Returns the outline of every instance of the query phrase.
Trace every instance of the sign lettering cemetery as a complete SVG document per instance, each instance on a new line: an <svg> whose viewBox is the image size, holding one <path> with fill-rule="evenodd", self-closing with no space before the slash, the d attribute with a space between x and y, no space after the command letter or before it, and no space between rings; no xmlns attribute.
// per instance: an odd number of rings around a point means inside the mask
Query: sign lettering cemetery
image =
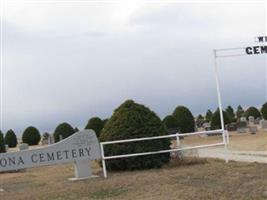
<svg viewBox="0 0 267 200"><path fill-rule="evenodd" d="M11 152L0 154L0 172L23 169L33 167L60 164L74 162L75 164L75 172L76 178L83 178L88 177L91 175L89 163L90 160L101 159L100 146L97 138L93 130L85 130L76 133L69 137L57 143L48 146L43 148L29 150L25 150L17 152Z"/></svg>
<svg viewBox="0 0 267 200"><path fill-rule="evenodd" d="M247 55L260 54L266 54L267 52L267 45L259 45L257 46L250 46L245 48L246 53ZM267 36L258 36L260 37L256 37L256 42L260 43L264 43L267 42Z"/></svg>

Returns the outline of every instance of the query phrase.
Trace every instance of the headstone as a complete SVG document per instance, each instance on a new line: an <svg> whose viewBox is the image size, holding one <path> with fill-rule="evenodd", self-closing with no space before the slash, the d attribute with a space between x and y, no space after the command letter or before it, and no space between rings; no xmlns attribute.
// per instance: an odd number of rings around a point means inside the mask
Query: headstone
<svg viewBox="0 0 267 200"><path fill-rule="evenodd" d="M237 129L237 123L231 123L226 125L226 130L231 131L236 131Z"/></svg>
<svg viewBox="0 0 267 200"><path fill-rule="evenodd" d="M259 124L261 120L262 119L258 118L254 120L254 124L259 125Z"/></svg>
<svg viewBox="0 0 267 200"><path fill-rule="evenodd" d="M253 116L249 116L248 120L249 118L249 125L252 126L253 126L255 122L255 118Z"/></svg>
<svg viewBox="0 0 267 200"><path fill-rule="evenodd" d="M257 132L257 127L255 126L250 126L249 129L251 134L256 134Z"/></svg>
<svg viewBox="0 0 267 200"><path fill-rule="evenodd" d="M12 152L4 153L0 154L0 172L18 170L33 167L52 165L59 164L74 162L75 166L75 178L71 180L76 180L83 179L91 177L90 160L97 160L101 159L100 145L96 136L95 132L92 130L85 130L78 132L59 142L54 144L37 149L26 150L29 146L26 144L21 144L18 148L22 151L16 152Z"/></svg>
<svg viewBox="0 0 267 200"><path fill-rule="evenodd" d="M238 133L246 133L247 131L247 129L243 127L238 127L237 130Z"/></svg>
<svg viewBox="0 0 267 200"><path fill-rule="evenodd" d="M23 143L19 145L19 150L21 151L28 150L29 149L29 145L25 143Z"/></svg>
<svg viewBox="0 0 267 200"><path fill-rule="evenodd" d="M63 140L63 136L61 135L59 135L59 141Z"/></svg>
<svg viewBox="0 0 267 200"><path fill-rule="evenodd" d="M236 125L237 128L247 128L247 122L245 121L239 121L241 122L237 122Z"/></svg>
<svg viewBox="0 0 267 200"><path fill-rule="evenodd" d="M246 120L247 122L246 117L241 117L240 120L240 122L246 122Z"/></svg>
<svg viewBox="0 0 267 200"><path fill-rule="evenodd" d="M203 129L204 127L205 131L210 131L211 130L211 126L209 122L208 124L207 122L203 124Z"/></svg>
<svg viewBox="0 0 267 200"><path fill-rule="evenodd" d="M267 129L267 120L261 120L260 123L260 128L263 129Z"/></svg>
<svg viewBox="0 0 267 200"><path fill-rule="evenodd" d="M50 135L48 139L48 145L54 144L56 142L54 140L54 136L52 135Z"/></svg>

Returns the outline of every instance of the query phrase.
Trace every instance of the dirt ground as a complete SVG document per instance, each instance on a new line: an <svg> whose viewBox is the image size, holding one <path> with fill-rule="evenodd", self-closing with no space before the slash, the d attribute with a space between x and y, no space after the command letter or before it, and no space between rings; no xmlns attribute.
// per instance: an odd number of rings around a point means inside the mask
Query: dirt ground
<svg viewBox="0 0 267 200"><path fill-rule="evenodd" d="M96 163L94 163L93 171L101 177L82 181L72 182L67 179L73 176L73 165L63 165L44 167L29 169L25 172L0 174L0 188L5 189L0 194L0 200L15 200L19 199L24 200L73 200L103 199L116 200L125 200L138 199L154 200L201 199L205 200L210 199L222 200L245 199L264 199L263 192L267 190L267 164L247 163L231 162L227 164L220 160L208 159L195 160L189 159L182 166L180 162L174 161L164 168L151 170L117 173L113 172L108 174L108 178L104 180L100 169Z"/></svg>
<svg viewBox="0 0 267 200"><path fill-rule="evenodd" d="M229 150L248 151L267 151L267 131L265 130L260 130L256 133L258 134L253 135L249 133L245 133L229 132L229 137L230 135L229 142L230 140L229 147L228 145ZM194 136L187 137L183 140L181 140L181 144L183 144L187 146L205 144L210 144L218 142L222 142L222 136L214 136L202 137L198 135Z"/></svg>

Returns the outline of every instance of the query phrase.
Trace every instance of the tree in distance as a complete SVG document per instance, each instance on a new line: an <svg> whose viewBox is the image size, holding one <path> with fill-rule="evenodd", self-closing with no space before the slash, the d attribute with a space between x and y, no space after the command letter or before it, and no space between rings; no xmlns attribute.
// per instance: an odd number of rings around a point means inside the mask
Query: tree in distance
<svg viewBox="0 0 267 200"><path fill-rule="evenodd" d="M99 138L100 134L101 131L104 125L103 121L98 117L94 117L90 119L87 124L85 128L86 129L93 129L95 132L97 137Z"/></svg>
<svg viewBox="0 0 267 200"><path fill-rule="evenodd" d="M177 119L173 116L171 115L166 116L163 120L163 122L167 129L169 129L178 128L179 126Z"/></svg>
<svg viewBox="0 0 267 200"><path fill-rule="evenodd" d="M233 108L229 105L226 109L227 110L225 110L228 116L230 121L233 122L235 121L235 113Z"/></svg>
<svg viewBox="0 0 267 200"><path fill-rule="evenodd" d="M218 108L215 113L213 115L211 121L211 129L215 130L217 129L221 129L221 125L220 112ZM223 111L224 125L229 124L230 122L230 120L228 116L227 112Z"/></svg>
<svg viewBox="0 0 267 200"><path fill-rule="evenodd" d="M264 119L267 120L267 101L266 103L262 105L261 112Z"/></svg>
<svg viewBox="0 0 267 200"><path fill-rule="evenodd" d="M101 132L100 141L107 141L128 139L157 136L166 135L167 131L164 125L158 116L152 111L148 108L143 105L136 103L132 100L127 100L116 109L111 117L105 125ZM164 154L150 155L132 157L121 159L107 160L107 168L113 170L135 170L140 169L159 168L164 164L169 162L170 156L169 152ZM143 152L149 152L170 149L170 138L165 139L142 141L128 143L116 144L107 145L105 149L107 156L126 154L138 153Z"/></svg>
<svg viewBox="0 0 267 200"><path fill-rule="evenodd" d="M252 116L256 119L261 117L261 114L259 110L255 107L250 107L245 111L244 115L247 119L251 116Z"/></svg>
<svg viewBox="0 0 267 200"><path fill-rule="evenodd" d="M5 146L3 133L2 133L0 129L0 153L5 153L6 151Z"/></svg>
<svg viewBox="0 0 267 200"><path fill-rule="evenodd" d="M23 133L22 137L22 141L23 143L27 143L29 145L38 145L41 139L41 136L37 128L36 128L32 126L31 126L27 128L26 128Z"/></svg>
<svg viewBox="0 0 267 200"><path fill-rule="evenodd" d="M196 121L197 127L202 127L204 122L205 122L205 119L204 118L200 113L197 117Z"/></svg>
<svg viewBox="0 0 267 200"><path fill-rule="evenodd" d="M211 110L209 108L206 113L205 120L209 122L210 122L213 114Z"/></svg>
<svg viewBox="0 0 267 200"><path fill-rule="evenodd" d="M239 119L244 115L244 110L240 104L237 108L236 112L236 116L238 120Z"/></svg>
<svg viewBox="0 0 267 200"><path fill-rule="evenodd" d="M17 138L15 132L11 129L9 130L8 130L6 134L4 140L6 145L7 143L8 147L12 148L16 147L18 142L17 143Z"/></svg>
<svg viewBox="0 0 267 200"><path fill-rule="evenodd" d="M179 130L180 128L181 133L185 133L194 132L195 130L195 121L193 116L190 110L184 106L177 106L172 115L175 117L179 125Z"/></svg>
<svg viewBox="0 0 267 200"><path fill-rule="evenodd" d="M61 141L60 140L60 134L62 137L62 139L64 139L70 136L75 133L75 131L71 125L65 122L60 124L56 127L56 128L54 132L54 136L55 142Z"/></svg>

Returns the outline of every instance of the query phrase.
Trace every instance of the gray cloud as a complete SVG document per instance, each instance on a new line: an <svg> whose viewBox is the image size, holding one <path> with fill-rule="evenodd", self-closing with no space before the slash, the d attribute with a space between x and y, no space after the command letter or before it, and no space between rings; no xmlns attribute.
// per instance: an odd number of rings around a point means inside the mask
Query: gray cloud
<svg viewBox="0 0 267 200"><path fill-rule="evenodd" d="M74 126L83 127L89 118L96 115L105 118L110 116L115 108L126 99L133 99L148 106L162 117L172 112L177 105L182 104L188 106L195 114L205 112L208 108L215 109L217 104L214 74L213 48L242 46L253 43L253 36L264 33L265 29L264 10L261 5L245 6L240 6L229 4L203 4L199 5L185 4L171 4L162 6L140 5L134 10L130 7L126 7L130 13L122 12L120 6L88 7L77 8L29 7L21 9L20 14L8 14L5 22L4 49L3 99L4 129L14 128L20 134L23 129L30 125L36 126L42 131L53 131L58 124L64 121L70 122ZM230 58L219 61L219 69L224 105L261 105L266 99L266 61L264 56L256 57ZM22 17L26 11L38 16L38 20L28 21Z"/></svg>

